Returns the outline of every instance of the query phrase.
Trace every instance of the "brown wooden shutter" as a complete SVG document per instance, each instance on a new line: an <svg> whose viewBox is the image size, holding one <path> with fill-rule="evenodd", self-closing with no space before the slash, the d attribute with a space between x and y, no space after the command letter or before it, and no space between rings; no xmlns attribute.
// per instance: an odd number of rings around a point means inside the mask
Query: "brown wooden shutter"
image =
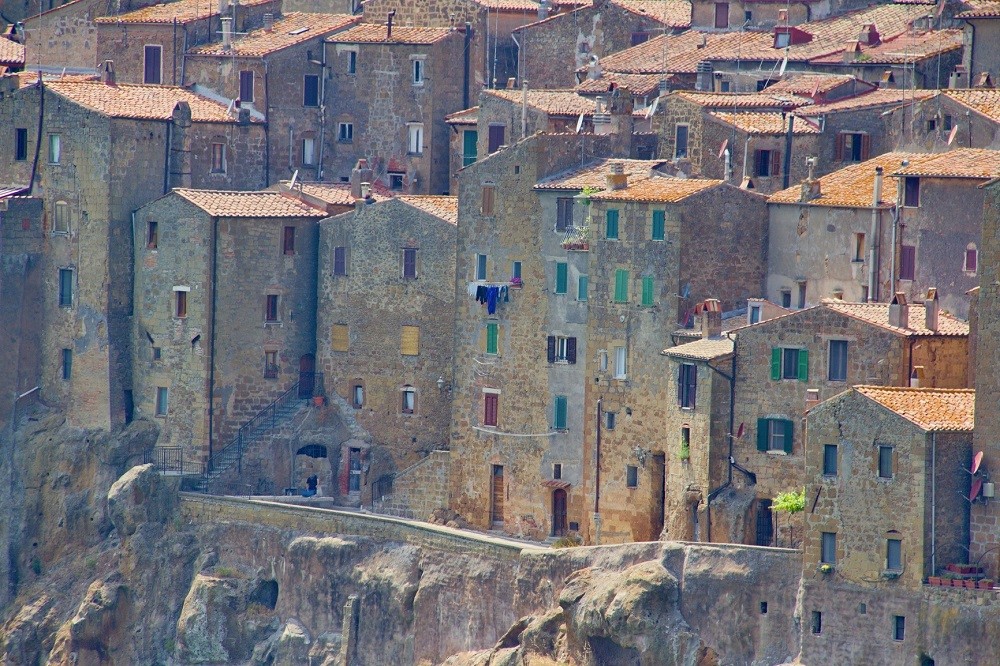
<svg viewBox="0 0 1000 666"><path fill-rule="evenodd" d="M842 162L844 159L845 146L847 137L846 133L841 132L836 136L835 145L835 161Z"/></svg>
<svg viewBox="0 0 1000 666"><path fill-rule="evenodd" d="M758 177L761 176L761 170L762 164L761 165L762 156L761 158L762 152L761 150L754 150L754 175Z"/></svg>
<svg viewBox="0 0 1000 666"><path fill-rule="evenodd" d="M868 160L870 156L870 152L871 136L868 134L862 134L861 137L862 144L861 145L861 160L863 161Z"/></svg>
<svg viewBox="0 0 1000 666"><path fill-rule="evenodd" d="M494 393L486 393L484 396L484 425L491 426L496 426L498 422L497 418L498 414L498 395Z"/></svg>
<svg viewBox="0 0 1000 666"><path fill-rule="evenodd" d="M779 150L772 150L770 158L770 167L769 176L776 176L781 175L781 154Z"/></svg>

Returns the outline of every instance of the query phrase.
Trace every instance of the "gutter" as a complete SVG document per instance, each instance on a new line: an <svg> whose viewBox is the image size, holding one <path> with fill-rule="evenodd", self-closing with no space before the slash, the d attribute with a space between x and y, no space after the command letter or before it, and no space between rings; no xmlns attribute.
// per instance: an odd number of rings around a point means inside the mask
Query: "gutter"
<svg viewBox="0 0 1000 666"><path fill-rule="evenodd" d="M209 364L208 397L208 457L206 473L211 473L214 462L214 389L216 326L217 275L218 229L219 217L212 217L212 256L211 277L212 281L210 299L210 324L211 328L210 337Z"/></svg>

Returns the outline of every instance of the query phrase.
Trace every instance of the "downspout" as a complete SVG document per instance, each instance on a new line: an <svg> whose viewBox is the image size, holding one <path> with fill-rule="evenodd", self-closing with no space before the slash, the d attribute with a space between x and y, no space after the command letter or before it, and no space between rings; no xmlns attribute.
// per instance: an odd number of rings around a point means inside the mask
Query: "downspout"
<svg viewBox="0 0 1000 666"><path fill-rule="evenodd" d="M186 63L186 59L188 47L188 33L186 24L182 26L183 34L183 51L181 55L181 85L185 84Z"/></svg>
<svg viewBox="0 0 1000 666"><path fill-rule="evenodd" d="M269 118L270 97L269 96L269 70L268 61L264 58L264 93L266 102L265 107L264 132L265 134L265 158L264 169L265 169L264 188L270 184L270 165ZM289 158L291 161L291 152Z"/></svg>
<svg viewBox="0 0 1000 666"><path fill-rule="evenodd" d="M787 189L790 185L790 165L792 156L793 128L794 117L789 109L787 113L788 120L788 124L785 137L785 143L783 171L783 189Z"/></svg>
<svg viewBox="0 0 1000 666"><path fill-rule="evenodd" d="M44 99L45 99L43 78L41 71L38 75L39 105L39 109L35 152L32 164L31 173L28 186L28 196L34 195L33 188L37 173L38 164L42 142L42 136L44 113Z"/></svg>
<svg viewBox="0 0 1000 666"><path fill-rule="evenodd" d="M326 45L322 42L322 54L320 80L320 131L317 163L316 180L319 181L323 180L323 167L326 121L326 104L325 91L326 69ZM265 82L267 80L265 68Z"/></svg>
<svg viewBox="0 0 1000 666"><path fill-rule="evenodd" d="M931 575L936 575L937 570L936 565L936 432L932 431L931 434L931 529Z"/></svg>
<svg viewBox="0 0 1000 666"><path fill-rule="evenodd" d="M172 139L173 117L165 122L166 126L165 137L164 173L163 180L163 195L169 193L170 189L170 160Z"/></svg>
<svg viewBox="0 0 1000 666"><path fill-rule="evenodd" d="M897 194L896 205L893 211L893 223L891 235L891 246L890 281L890 295L894 295L897 289L896 280L896 265L898 249L897 244L897 230L900 225L900 221L902 216L902 210L904 179L903 177L897 177Z"/></svg>
<svg viewBox="0 0 1000 666"><path fill-rule="evenodd" d="M599 398L597 402L596 413L596 450L595 483L594 516L595 529L597 533L596 541L599 546L600 540L600 485L601 453L601 434L602 430L601 423L603 398Z"/></svg>
<svg viewBox="0 0 1000 666"><path fill-rule="evenodd" d="M514 32L511 33L511 38L515 45L517 49L516 68L516 80L521 82L521 72L520 68L521 64L521 46L517 40Z"/></svg>
<svg viewBox="0 0 1000 666"><path fill-rule="evenodd" d="M746 181L748 177L747 168L748 170L748 154L749 146L751 139L751 135L748 134L745 140L743 162L743 168L742 170L743 174L742 178L741 183Z"/></svg>
<svg viewBox="0 0 1000 666"><path fill-rule="evenodd" d="M214 447L214 382L215 360L216 324L217 277L218 227L218 217L213 217L212 224L212 249L210 319L211 332L210 337L209 377L208 386L208 456L207 473L211 472L213 467Z"/></svg>
<svg viewBox="0 0 1000 666"><path fill-rule="evenodd" d="M736 340L727 331L726 335L733 343L733 352L731 363L731 374L728 376L724 373L707 362L708 367L728 380L730 385L730 399L728 425L728 454L727 479L725 483L708 494L706 500L706 542L712 542L711 527L711 501L732 484L732 469L734 461L733 453L734 441L733 429L735 416L734 412L735 402L735 382L737 366Z"/></svg>
<svg viewBox="0 0 1000 666"><path fill-rule="evenodd" d="M177 51L176 47L177 43L177 28L178 24L176 16L172 20L173 27L172 50L172 85L177 86Z"/></svg>
<svg viewBox="0 0 1000 666"><path fill-rule="evenodd" d="M881 210L879 208L882 193L883 177L883 167L879 166L875 170L875 178L873 196L869 256L868 281L868 302L875 302L878 300L876 296L876 278L877 268L876 257L876 244Z"/></svg>
<svg viewBox="0 0 1000 666"><path fill-rule="evenodd" d="M469 82L470 68L470 54L472 34L471 22L465 22L464 42L463 65L464 78L463 76L463 108L466 109L470 107L470 86Z"/></svg>

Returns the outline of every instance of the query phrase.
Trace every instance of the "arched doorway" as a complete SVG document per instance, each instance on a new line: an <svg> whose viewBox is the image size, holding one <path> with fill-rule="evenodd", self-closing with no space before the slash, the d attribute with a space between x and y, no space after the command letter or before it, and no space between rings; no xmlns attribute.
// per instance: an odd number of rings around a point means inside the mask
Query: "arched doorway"
<svg viewBox="0 0 1000 666"><path fill-rule="evenodd" d="M301 399L308 399L313 396L315 384L315 358L313 354L305 354L300 357L299 366L299 380L298 397Z"/></svg>
<svg viewBox="0 0 1000 666"><path fill-rule="evenodd" d="M567 517L567 494L565 489L560 488L553 491L552 498L552 536L559 537L566 535Z"/></svg>

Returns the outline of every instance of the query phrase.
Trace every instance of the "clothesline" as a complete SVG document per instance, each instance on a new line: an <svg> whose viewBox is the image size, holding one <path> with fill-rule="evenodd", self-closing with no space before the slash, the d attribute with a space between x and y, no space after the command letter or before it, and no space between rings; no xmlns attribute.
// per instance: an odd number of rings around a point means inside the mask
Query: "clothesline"
<svg viewBox="0 0 1000 666"><path fill-rule="evenodd" d="M474 282L469 285L468 292L479 303L487 305L488 315L493 315L496 311L498 303L503 302L509 302L509 293L510 285L505 283L497 284L478 283Z"/></svg>

